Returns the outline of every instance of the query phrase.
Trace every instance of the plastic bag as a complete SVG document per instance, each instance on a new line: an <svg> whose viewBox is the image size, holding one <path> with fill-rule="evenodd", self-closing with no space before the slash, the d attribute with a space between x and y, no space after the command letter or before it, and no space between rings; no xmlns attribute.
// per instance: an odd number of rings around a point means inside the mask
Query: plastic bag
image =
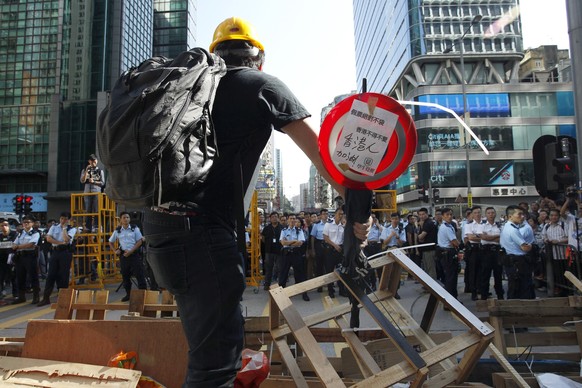
<svg viewBox="0 0 582 388"><path fill-rule="evenodd" d="M270 366L268 358L263 352L259 352L248 349L244 349L242 352L242 365L241 369L237 374L234 384L234 388L258 388L263 381L268 377L270 370Z"/></svg>
<svg viewBox="0 0 582 388"><path fill-rule="evenodd" d="M112 357L111 357L107 365L107 366L128 369L134 369L134 368L138 360L137 352L131 351L126 353L121 351Z"/></svg>

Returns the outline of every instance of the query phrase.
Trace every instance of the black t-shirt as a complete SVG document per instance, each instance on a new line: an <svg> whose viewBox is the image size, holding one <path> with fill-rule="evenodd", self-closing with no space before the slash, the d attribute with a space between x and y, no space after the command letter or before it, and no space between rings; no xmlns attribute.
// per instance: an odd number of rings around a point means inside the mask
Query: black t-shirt
<svg viewBox="0 0 582 388"><path fill-rule="evenodd" d="M184 198L176 199L179 201L194 202L207 212L217 215L233 224L236 218L234 212L236 206L234 196L234 183L240 181L234 177L235 156L240 152L243 176L243 185L245 192L249 186L256 166L261 154L271 135L273 129L279 130L291 122L311 116L284 83L274 77L255 69L241 67L229 68L227 73L220 81L213 106L212 117L216 132L219 155L216 159L203 188L193 193L186 193Z"/></svg>
<svg viewBox="0 0 582 388"><path fill-rule="evenodd" d="M0 243L5 242L14 242L17 236L17 231L11 231L13 230L9 231L8 235L3 235L5 234L0 232ZM9 255L9 253L15 252L10 248L4 248L0 246L0 258L1 256L3 260Z"/></svg>
<svg viewBox="0 0 582 388"><path fill-rule="evenodd" d="M279 254L281 251L280 236L283 228L279 223L275 228L271 223L263 228L261 233L264 237L265 253L270 253Z"/></svg>
<svg viewBox="0 0 582 388"><path fill-rule="evenodd" d="M437 239L438 229L436 224L434 220L427 219L423 224L421 229L419 233L426 232L427 234L422 242L420 241L418 242L423 244L430 243L437 243ZM427 251L436 249L436 246L425 247L421 248L421 251Z"/></svg>

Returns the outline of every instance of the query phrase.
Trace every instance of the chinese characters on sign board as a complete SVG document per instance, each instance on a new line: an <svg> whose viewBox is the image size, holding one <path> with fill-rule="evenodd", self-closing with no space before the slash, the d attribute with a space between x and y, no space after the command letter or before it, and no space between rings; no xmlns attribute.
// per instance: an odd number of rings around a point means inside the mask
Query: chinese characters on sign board
<svg viewBox="0 0 582 388"><path fill-rule="evenodd" d="M376 107L370 114L368 104L358 100L354 100L348 117L345 123L336 147L335 151L332 156L332 160L338 164L345 164L351 169L368 176L373 176L386 152L389 141L394 131L398 119L398 115L384 109Z"/></svg>
<svg viewBox="0 0 582 388"><path fill-rule="evenodd" d="M495 197L506 196L523 196L528 195L528 192L527 187L513 186L515 187L501 187L491 188L491 196Z"/></svg>

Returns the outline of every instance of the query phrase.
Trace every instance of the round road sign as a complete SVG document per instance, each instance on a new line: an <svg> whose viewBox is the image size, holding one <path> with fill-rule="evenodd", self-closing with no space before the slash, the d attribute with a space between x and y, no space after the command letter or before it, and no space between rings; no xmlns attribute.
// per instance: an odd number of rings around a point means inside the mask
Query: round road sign
<svg viewBox="0 0 582 388"><path fill-rule="evenodd" d="M374 93L363 93L346 98L334 107L328 114L323 122L319 136L319 148L323 163L327 171L337 183L352 189L375 189L386 186L393 181L407 169L415 153L417 144L417 135L414 122L404 107L395 100L385 95Z"/></svg>

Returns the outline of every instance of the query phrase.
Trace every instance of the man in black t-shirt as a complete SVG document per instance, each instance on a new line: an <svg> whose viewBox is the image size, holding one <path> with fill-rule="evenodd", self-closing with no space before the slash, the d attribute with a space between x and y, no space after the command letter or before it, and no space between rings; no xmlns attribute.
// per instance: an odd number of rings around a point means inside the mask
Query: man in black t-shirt
<svg viewBox="0 0 582 388"><path fill-rule="evenodd" d="M279 271L279 266L281 255L281 247L280 238L282 227L279 222L279 214L273 211L270 215L270 224L264 227L261 233L261 238L265 247L265 272L264 289L268 290L273 279L277 279Z"/></svg>
<svg viewBox="0 0 582 388"><path fill-rule="evenodd" d="M216 28L210 50L224 59L228 70L218 85L212 113L218 148L217 156L204 184L194 188L186 188L167 204L161 204L159 211L144 209L143 230L148 246L148 261L152 266L160 286L166 288L175 295L183 327L189 346L187 371L184 386L231 386L241 365L241 352L243 347L244 325L240 302L245 286L245 275L234 232L237 218L234 194L240 190L241 173L243 193L254 187L253 174L262 152L274 129L287 134L309 158L322 176L343 196L345 189L333 181L325 169L319 154L317 133L306 120L310 115L285 84L278 79L261 71L264 59L264 48L251 25L242 19L234 17L227 19ZM367 225L354 223L354 234L361 240L366 238Z"/></svg>
<svg viewBox="0 0 582 388"><path fill-rule="evenodd" d="M436 254L437 232L438 232L436 223L429 218L428 211L426 208L421 208L418 213L420 220L420 225L419 229L418 242L422 244L434 243L436 245L420 248L421 254L422 255L421 264L424 271L432 278L436 280L437 276L436 271Z"/></svg>

